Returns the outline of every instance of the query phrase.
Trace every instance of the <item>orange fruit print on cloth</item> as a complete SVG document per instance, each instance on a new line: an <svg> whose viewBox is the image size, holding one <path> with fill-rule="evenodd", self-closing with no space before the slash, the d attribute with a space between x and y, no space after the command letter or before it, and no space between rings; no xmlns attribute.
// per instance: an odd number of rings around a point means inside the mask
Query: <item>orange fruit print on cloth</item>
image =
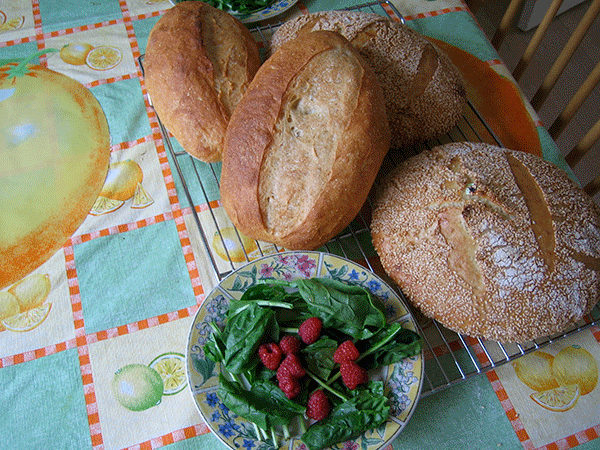
<svg viewBox="0 0 600 450"><path fill-rule="evenodd" d="M103 185L107 172L110 153L110 136L107 120L97 100L87 88L72 78L38 65L30 65L26 63L48 50L36 53L22 62L11 62L0 67L0 155L3 161L0 170L0 288L15 282L39 266L60 249L85 219Z"/></svg>

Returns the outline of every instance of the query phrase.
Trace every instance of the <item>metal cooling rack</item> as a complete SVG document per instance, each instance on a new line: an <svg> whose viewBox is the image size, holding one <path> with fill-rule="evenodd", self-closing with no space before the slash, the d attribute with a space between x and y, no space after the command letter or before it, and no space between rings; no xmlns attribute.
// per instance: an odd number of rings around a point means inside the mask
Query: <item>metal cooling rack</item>
<svg viewBox="0 0 600 450"><path fill-rule="evenodd" d="M419 331L424 338L425 374L421 396L427 396L498 367L508 362L600 323L600 309L597 304L590 314L563 333L520 344L507 344L468 337L448 330L435 321L425 317L417 309L412 311L417 320ZM272 244L256 241L250 246L245 243L236 229L233 237L223 232L230 225L217 200L211 199L211 190L218 189L220 176L220 163L207 164L196 160L171 141L169 133L159 119L159 124L174 172L174 177L179 180L178 195L190 205L204 205L200 207L193 207L193 221L207 256L205 263L211 266L214 286L230 273L251 260L261 256L285 250ZM381 268L371 243L369 224L372 201L371 195L362 210L353 222L339 235L319 250L335 254L362 263L370 270L382 274ZM394 166L401 161L422 151L445 143L467 141L503 145L470 102L460 122L447 135L413 148L390 152L383 165L382 171ZM348 9L376 13L404 23L402 16L389 1L376 1L359 5ZM260 45L264 58L271 36L281 24L281 22L252 28L251 32ZM243 258L230 256L224 239L234 239L243 251ZM215 236L220 239L226 253L226 258L216 255L211 244ZM143 54L139 61L143 69ZM399 294L410 304L398 289Z"/></svg>

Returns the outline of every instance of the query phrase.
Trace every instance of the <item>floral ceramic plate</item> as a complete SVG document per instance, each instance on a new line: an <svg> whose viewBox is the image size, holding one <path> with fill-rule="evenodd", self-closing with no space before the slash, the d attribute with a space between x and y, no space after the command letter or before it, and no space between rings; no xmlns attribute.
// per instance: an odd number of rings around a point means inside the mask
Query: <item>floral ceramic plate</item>
<svg viewBox="0 0 600 450"><path fill-rule="evenodd" d="M233 11L226 11L244 23L252 23L271 18L284 12L293 6L298 0L275 0L269 7L250 13L240 13ZM169 0L173 5L183 0Z"/></svg>
<svg viewBox="0 0 600 450"><path fill-rule="evenodd" d="M253 425L234 414L221 401L217 395L219 366L205 357L204 344L212 331L210 323L215 322L222 327L228 310L229 300L240 298L244 291L258 282L271 279L293 280L299 278L325 277L364 287L380 299L385 307L389 322L400 322L405 327L416 331L416 322L403 301L381 278L354 262L334 255L318 252L283 252L253 261L231 273L209 294L196 314L188 340L187 367L188 380L196 406L208 426L223 443L235 450L242 448L268 450L275 448L271 441L261 441L257 436ZM422 386L424 365L421 354L386 367L377 374L385 383L385 391L391 406L390 417L385 424L364 434L353 441L338 444L335 448L346 449L376 450L389 444L404 427L414 411ZM306 450L306 445L297 437L285 438L281 435L278 443L282 450Z"/></svg>

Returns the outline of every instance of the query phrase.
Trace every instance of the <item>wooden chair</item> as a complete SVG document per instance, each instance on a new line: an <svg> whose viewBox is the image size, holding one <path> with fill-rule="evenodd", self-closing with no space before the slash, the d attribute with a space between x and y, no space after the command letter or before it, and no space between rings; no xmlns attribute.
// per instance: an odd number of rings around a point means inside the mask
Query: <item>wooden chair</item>
<svg viewBox="0 0 600 450"><path fill-rule="evenodd" d="M535 110L539 111L541 107L551 95L557 81L569 63L572 56L600 12L600 0L592 0L588 2L587 9L581 20L548 72L543 79L536 93L530 99L531 104ZM556 141L600 80L600 59L593 69L581 83L579 88L562 111L548 129L550 135ZM518 82L534 56L552 21L555 17L564 0L553 0L543 19L535 31L513 72L513 77ZM599 118L580 140L566 155L566 160L570 167L575 168L582 159L600 138L600 107L595 109ZM501 20L491 40L494 47L498 50L521 11L525 0L512 0L507 7ZM592 168L593 174L592 179L584 185L584 189L591 197L600 191L600 166ZM466 0L474 15L486 0Z"/></svg>

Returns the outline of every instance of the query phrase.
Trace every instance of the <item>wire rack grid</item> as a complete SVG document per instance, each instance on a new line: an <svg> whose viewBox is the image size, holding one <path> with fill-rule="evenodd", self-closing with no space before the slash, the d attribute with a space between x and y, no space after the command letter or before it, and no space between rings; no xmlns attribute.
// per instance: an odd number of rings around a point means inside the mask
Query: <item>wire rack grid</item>
<svg viewBox="0 0 600 450"><path fill-rule="evenodd" d="M208 265L215 285L232 272L253 259L286 250L272 244L248 240L235 229L224 213L219 201L220 163L206 163L196 160L181 148L159 119L159 126L167 149L169 162L175 170L174 177L178 194L192 211L193 225L207 256L204 263ZM596 325L600 319L600 309L597 304L589 315L562 333L523 343L507 344L461 335L447 329L435 321L422 315L418 310L411 308L417 322L418 330L424 338L425 377L421 393L424 397L491 370L559 340ZM371 195L359 214L345 230L319 250L335 254L360 263L368 269L382 275L381 266L371 243L369 223L373 196ZM390 152L382 167L382 172L396 165L401 161L426 149L450 142L482 142L502 146L501 142L469 101L460 122L448 133L438 139L410 148ZM375 1L355 6L347 9L376 13L404 23L403 17L390 1ZM281 22L250 28L258 43L265 58L271 36L281 24ZM395 288L408 306L409 302L400 290ZM143 71L143 54L139 61Z"/></svg>

